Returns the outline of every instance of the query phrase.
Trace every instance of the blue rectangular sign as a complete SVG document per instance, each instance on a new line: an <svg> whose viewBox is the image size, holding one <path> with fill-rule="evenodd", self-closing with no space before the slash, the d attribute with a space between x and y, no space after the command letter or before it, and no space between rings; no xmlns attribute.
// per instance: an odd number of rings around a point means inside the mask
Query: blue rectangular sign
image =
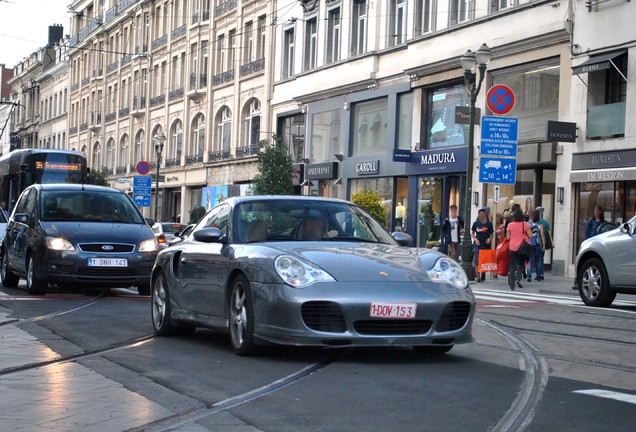
<svg viewBox="0 0 636 432"><path fill-rule="evenodd" d="M517 160L510 158L480 157L480 167L479 178L481 183L511 184L515 184L516 179Z"/></svg>
<svg viewBox="0 0 636 432"><path fill-rule="evenodd" d="M133 200L138 207L150 207L151 205L151 195L147 195L133 194Z"/></svg>
<svg viewBox="0 0 636 432"><path fill-rule="evenodd" d="M518 118L513 118L490 116L482 116L481 141L481 155L504 156L515 157L517 154L518 128Z"/></svg>
<svg viewBox="0 0 636 432"><path fill-rule="evenodd" d="M133 178L133 187L135 188L140 187L151 188L152 186L152 178L151 176L147 176L135 175Z"/></svg>

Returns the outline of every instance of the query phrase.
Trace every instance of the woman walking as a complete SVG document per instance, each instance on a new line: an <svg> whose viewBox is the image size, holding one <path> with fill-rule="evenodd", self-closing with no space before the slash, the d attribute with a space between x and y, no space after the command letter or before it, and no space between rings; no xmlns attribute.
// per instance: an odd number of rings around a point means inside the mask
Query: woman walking
<svg viewBox="0 0 636 432"><path fill-rule="evenodd" d="M508 225L506 232L506 237L509 241L509 263L508 280L510 289L515 290L515 284L520 288L524 287L521 283L522 271L525 259L518 252L523 242L530 238L532 234L529 224L524 221L524 215L522 209L518 208L513 212L512 221Z"/></svg>
<svg viewBox="0 0 636 432"><path fill-rule="evenodd" d="M530 244L532 247L532 254L529 261L529 267L527 273L527 281L532 282L532 271L536 274L535 280L542 281L544 272L543 265L543 260L542 258L545 246L545 242L544 227L539 221L541 217L539 210L534 210L532 214L530 225L532 235L530 238Z"/></svg>

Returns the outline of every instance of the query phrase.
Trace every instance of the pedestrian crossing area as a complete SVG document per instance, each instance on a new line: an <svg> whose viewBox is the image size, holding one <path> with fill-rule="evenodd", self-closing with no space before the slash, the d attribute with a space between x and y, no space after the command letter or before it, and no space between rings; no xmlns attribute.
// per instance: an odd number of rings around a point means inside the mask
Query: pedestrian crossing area
<svg viewBox="0 0 636 432"><path fill-rule="evenodd" d="M578 296L572 296L555 294L535 293L516 291L508 291L478 288L472 290L477 300L477 305L486 308L525 308L534 305L540 305L555 304L580 307L587 307ZM627 312L636 313L636 301L615 300L612 304L612 308L634 308L634 310L624 310Z"/></svg>

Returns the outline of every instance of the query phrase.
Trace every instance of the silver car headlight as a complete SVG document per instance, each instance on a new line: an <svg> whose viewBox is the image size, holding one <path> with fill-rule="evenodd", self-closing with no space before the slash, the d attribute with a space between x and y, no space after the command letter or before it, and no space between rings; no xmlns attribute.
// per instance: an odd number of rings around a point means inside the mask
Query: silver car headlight
<svg viewBox="0 0 636 432"><path fill-rule="evenodd" d="M149 239L142 241L139 245L139 252L154 252L158 250L158 243L156 239L152 238L153 239Z"/></svg>
<svg viewBox="0 0 636 432"><path fill-rule="evenodd" d="M438 259L432 269L426 271L427 272L432 281L448 283L460 289L465 289L468 285L468 278L466 274L459 264L452 259L443 257Z"/></svg>
<svg viewBox="0 0 636 432"><path fill-rule="evenodd" d="M52 237L46 236L46 242L47 248L52 250L59 251L74 251L75 249L71 242L63 238L59 237Z"/></svg>
<svg viewBox="0 0 636 432"><path fill-rule="evenodd" d="M292 256L287 255L283 255L276 258L274 265L276 271L283 281L289 285L296 288L303 288L317 282L334 282L335 280L331 275L316 266Z"/></svg>

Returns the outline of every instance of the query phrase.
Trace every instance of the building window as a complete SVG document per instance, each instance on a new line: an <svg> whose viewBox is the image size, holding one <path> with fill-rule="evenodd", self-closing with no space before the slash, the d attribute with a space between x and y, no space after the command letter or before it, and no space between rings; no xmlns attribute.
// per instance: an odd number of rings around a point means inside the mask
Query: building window
<svg viewBox="0 0 636 432"><path fill-rule="evenodd" d="M100 170L102 166L101 151L101 147L99 142L95 142L93 146L93 150L92 165L93 169L98 171Z"/></svg>
<svg viewBox="0 0 636 432"><path fill-rule="evenodd" d="M367 4L366 0L353 0L352 10L351 53L352 56L359 55L366 52L366 36Z"/></svg>
<svg viewBox="0 0 636 432"><path fill-rule="evenodd" d="M413 93L405 93L398 95L398 125L397 132L398 136L397 139L398 149L411 150L413 146Z"/></svg>
<svg viewBox="0 0 636 432"><path fill-rule="evenodd" d="M216 146L217 150L229 153L231 145L232 116L232 113L229 107L225 106L220 110L217 116L216 123L217 127Z"/></svg>
<svg viewBox="0 0 636 432"><path fill-rule="evenodd" d="M145 135L144 130L138 130L135 140L135 152L134 156L136 161L140 161L145 160Z"/></svg>
<svg viewBox="0 0 636 432"><path fill-rule="evenodd" d="M124 134L121 139L120 143L119 158L119 162L118 166L121 167L127 167L128 163L128 148L129 138L127 134Z"/></svg>
<svg viewBox="0 0 636 432"><path fill-rule="evenodd" d="M387 139L388 98L383 98L371 101L356 103L353 108L353 156L377 153L386 149Z"/></svg>
<svg viewBox="0 0 636 432"><path fill-rule="evenodd" d="M288 146L293 163L300 163L305 156L305 114L298 114L285 117L279 118L278 123L277 133Z"/></svg>
<svg viewBox="0 0 636 432"><path fill-rule="evenodd" d="M112 175L115 165L115 157L116 155L115 142L113 138L110 138L107 143L107 167L110 175L111 173Z"/></svg>
<svg viewBox="0 0 636 432"><path fill-rule="evenodd" d="M517 4L517 0L490 0L490 12L496 12L500 10L514 6Z"/></svg>
<svg viewBox="0 0 636 432"><path fill-rule="evenodd" d="M199 68L198 47L198 43L192 43L190 49L190 85L189 89L191 90L198 87L197 84L197 80L196 80Z"/></svg>
<svg viewBox="0 0 636 432"><path fill-rule="evenodd" d="M317 18L313 18L306 21L305 34L305 53L304 66L305 70L314 69L317 65Z"/></svg>
<svg viewBox="0 0 636 432"><path fill-rule="evenodd" d="M261 111L261 105L258 99L251 99L246 106L244 114L245 115L244 144L246 146L255 146L258 144L260 135Z"/></svg>
<svg viewBox="0 0 636 432"><path fill-rule="evenodd" d="M258 18L257 25L257 35L258 39L257 42L257 54L256 52L257 59L261 59L265 57L266 30L266 17L267 16L263 15Z"/></svg>
<svg viewBox="0 0 636 432"><path fill-rule="evenodd" d="M511 88L515 95L517 95L515 105L509 115L519 118L518 129L518 141L543 140L545 136L545 125L548 120L558 120L559 84L560 70L558 58L547 61L529 64L518 67L491 72L493 84L504 84Z"/></svg>
<svg viewBox="0 0 636 432"><path fill-rule="evenodd" d="M415 4L415 35L419 36L436 30L437 6L437 0L417 0Z"/></svg>
<svg viewBox="0 0 636 432"><path fill-rule="evenodd" d="M468 0L450 0L449 22L449 26L455 25L457 24L474 18L474 1Z"/></svg>
<svg viewBox="0 0 636 432"><path fill-rule="evenodd" d="M340 8L336 8L329 11L327 21L328 19L327 50L326 59L327 63L332 63L340 60L341 21Z"/></svg>
<svg viewBox="0 0 636 432"><path fill-rule="evenodd" d="M202 160L205 148L205 137L206 131L205 116L202 114L198 114L195 118L193 122L191 130L190 156L195 156Z"/></svg>
<svg viewBox="0 0 636 432"><path fill-rule="evenodd" d="M294 29L289 29L284 32L284 47L285 51L283 54L283 78L288 78L294 76L294 53L295 49L294 36Z"/></svg>
<svg viewBox="0 0 636 432"><path fill-rule="evenodd" d="M226 59L225 36L222 34L217 37L217 74L225 72Z"/></svg>
<svg viewBox="0 0 636 432"><path fill-rule="evenodd" d="M432 89L428 92L426 100L426 126L424 130L425 137L419 142L425 142L427 148L435 148L453 146L467 145L469 125L459 124L455 124L455 107L460 106L469 106L470 101L464 83L452 86Z"/></svg>
<svg viewBox="0 0 636 432"><path fill-rule="evenodd" d="M312 162L324 162L333 160L335 154L340 153L340 126L341 122L340 115L340 110L333 110L319 113L312 115L310 151L311 153L310 158Z"/></svg>
<svg viewBox="0 0 636 432"><path fill-rule="evenodd" d="M230 30L228 34L228 50L227 61L228 59L227 71L230 71L234 69L235 57L236 30Z"/></svg>
<svg viewBox="0 0 636 432"><path fill-rule="evenodd" d="M243 64L247 64L253 61L254 41L254 36L253 21L249 21L245 23L244 36L245 40Z"/></svg>
<svg viewBox="0 0 636 432"><path fill-rule="evenodd" d="M627 90L627 83L626 79L628 72L627 66L629 57L625 53L614 57L604 64L608 67L588 73L588 93L587 124L586 133L588 138L594 139L608 137L621 137L625 135L626 100Z"/></svg>
<svg viewBox="0 0 636 432"><path fill-rule="evenodd" d="M175 165L179 165L181 160L182 149L182 145L183 129L181 120L176 120L173 125L171 131L171 141L170 152L168 153L169 157Z"/></svg>
<svg viewBox="0 0 636 432"><path fill-rule="evenodd" d="M399 45L405 42L406 36L406 28L405 21L406 11L405 13L406 5L406 0L390 0L389 27L389 46Z"/></svg>

